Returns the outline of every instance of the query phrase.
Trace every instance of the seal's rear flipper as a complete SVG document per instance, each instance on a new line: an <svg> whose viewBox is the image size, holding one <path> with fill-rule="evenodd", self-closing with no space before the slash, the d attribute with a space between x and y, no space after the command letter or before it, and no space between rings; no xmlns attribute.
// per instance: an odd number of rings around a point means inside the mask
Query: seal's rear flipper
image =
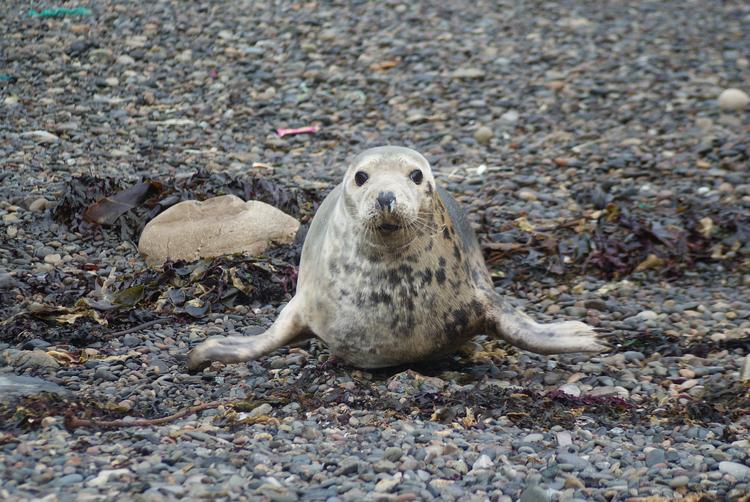
<svg viewBox="0 0 750 502"><path fill-rule="evenodd" d="M194 372L206 367L213 361L219 361L225 363L237 363L253 360L293 341L309 338L312 334L301 321L294 297L292 299L269 329L260 335L244 337L237 336L227 337L212 337L203 342L189 352L186 364L189 371Z"/></svg>
<svg viewBox="0 0 750 502"><path fill-rule="evenodd" d="M516 309L497 293L485 293L486 330L488 335L506 340L510 344L529 351L541 354L554 354L580 352L602 352L608 350L608 346L591 326L577 321L569 321L546 324L537 323L527 315Z"/></svg>

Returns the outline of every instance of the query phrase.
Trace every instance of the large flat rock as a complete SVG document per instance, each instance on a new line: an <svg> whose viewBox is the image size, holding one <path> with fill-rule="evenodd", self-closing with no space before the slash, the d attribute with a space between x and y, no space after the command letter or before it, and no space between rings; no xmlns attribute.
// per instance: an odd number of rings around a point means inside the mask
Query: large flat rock
<svg viewBox="0 0 750 502"><path fill-rule="evenodd" d="M300 225L296 219L269 205L259 201L245 201L233 195L225 195L202 201L186 201L179 203L160 214L147 224L142 233L139 243L139 250L150 266L159 266L167 260L192 260L238 253L253 255L261 254L273 244L286 244L292 242Z"/></svg>
<svg viewBox="0 0 750 502"><path fill-rule="evenodd" d="M71 393L68 390L54 383L35 377L21 376L13 374L0 375L0 402L7 402L14 398L36 395L45 392L61 395L67 395Z"/></svg>

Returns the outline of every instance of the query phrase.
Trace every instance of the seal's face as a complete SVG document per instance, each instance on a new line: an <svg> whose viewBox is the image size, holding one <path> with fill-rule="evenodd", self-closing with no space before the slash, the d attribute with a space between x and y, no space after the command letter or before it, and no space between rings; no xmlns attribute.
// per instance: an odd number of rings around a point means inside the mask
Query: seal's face
<svg viewBox="0 0 750 502"><path fill-rule="evenodd" d="M424 214L432 214L433 207L434 179L428 162L422 155L411 149L399 147L379 147L364 151L355 158L347 171L344 180L344 197L346 210L360 222L365 230L372 232L379 242L387 243L408 235L413 237L415 233L428 227L430 222L424 221Z"/></svg>

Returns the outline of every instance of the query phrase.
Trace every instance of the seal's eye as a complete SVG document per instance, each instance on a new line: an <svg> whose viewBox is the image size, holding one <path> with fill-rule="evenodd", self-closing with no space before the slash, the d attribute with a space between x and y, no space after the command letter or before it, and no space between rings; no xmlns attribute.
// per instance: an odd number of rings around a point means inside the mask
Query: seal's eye
<svg viewBox="0 0 750 502"><path fill-rule="evenodd" d="M355 182L357 186L361 186L369 179L368 174L362 171L358 171L355 175Z"/></svg>
<svg viewBox="0 0 750 502"><path fill-rule="evenodd" d="M416 184L419 185L423 180L423 174L421 170L418 169L413 171L409 174L410 179Z"/></svg>

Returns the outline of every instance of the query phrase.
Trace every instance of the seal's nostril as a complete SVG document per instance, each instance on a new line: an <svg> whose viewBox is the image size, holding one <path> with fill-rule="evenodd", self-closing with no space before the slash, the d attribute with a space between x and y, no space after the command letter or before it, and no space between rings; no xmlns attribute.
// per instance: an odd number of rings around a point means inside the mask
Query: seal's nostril
<svg viewBox="0 0 750 502"><path fill-rule="evenodd" d="M395 197L394 193L389 191L390 192L380 192L378 195L377 200L381 210L387 210L392 212L395 207Z"/></svg>

